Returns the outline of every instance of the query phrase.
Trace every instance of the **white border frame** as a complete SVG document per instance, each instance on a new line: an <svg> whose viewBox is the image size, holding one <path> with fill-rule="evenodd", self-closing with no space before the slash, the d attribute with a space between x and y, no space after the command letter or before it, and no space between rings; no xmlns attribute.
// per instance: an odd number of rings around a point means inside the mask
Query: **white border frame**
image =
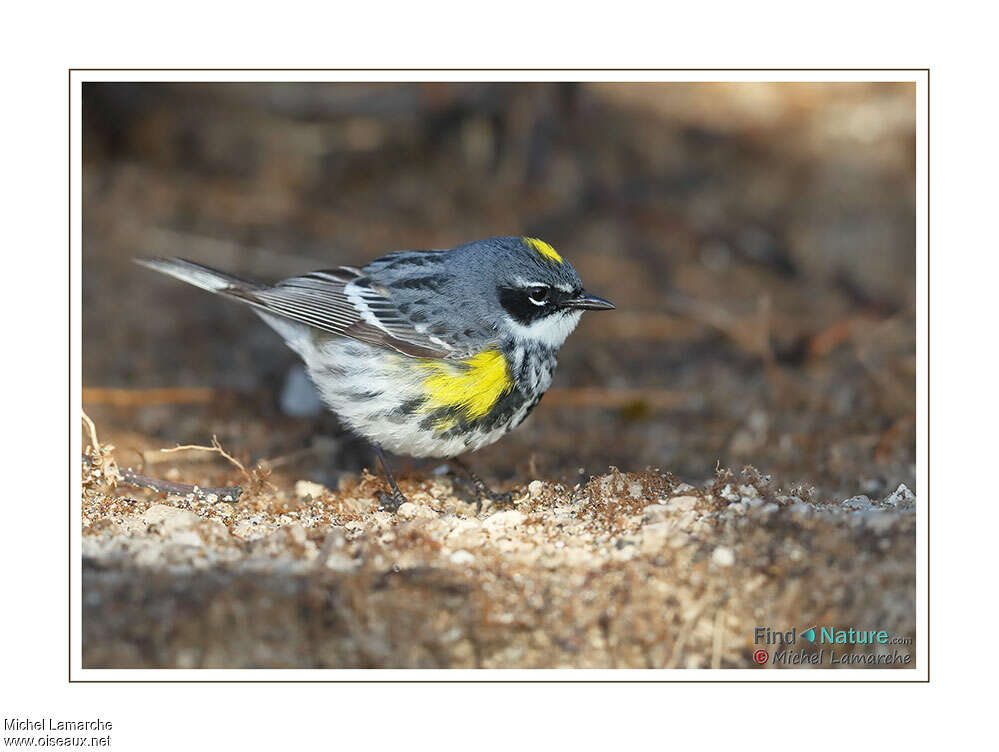
<svg viewBox="0 0 999 752"><path fill-rule="evenodd" d="M924 69L861 70L857 69L647 70L643 69L573 70L470 69L228 70L153 70L73 69L69 71L70 217L70 474L68 530L70 552L69 675L70 682L146 681L163 682L194 681L276 682L339 681L667 681L812 682L871 681L908 682L929 680L929 619L928 606L929 522L928 349L929 193L929 71ZM513 669L358 670L286 669L273 670L153 669L82 669L81 580L81 488L75 458L82 454L82 440L77 425L82 404L82 337L81 318L82 216L82 83L93 81L151 82L390 82L463 81L760 82L857 82L876 81L911 82L916 84L916 236L917 428L916 449L918 504L916 574L916 669L837 669L781 671L744 669L602 669L584 670L562 669L529 670Z"/></svg>

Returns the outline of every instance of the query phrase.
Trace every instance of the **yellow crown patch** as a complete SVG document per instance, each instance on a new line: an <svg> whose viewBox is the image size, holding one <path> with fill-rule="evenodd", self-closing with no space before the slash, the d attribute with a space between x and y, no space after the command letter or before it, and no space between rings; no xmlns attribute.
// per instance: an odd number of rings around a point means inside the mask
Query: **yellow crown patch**
<svg viewBox="0 0 999 752"><path fill-rule="evenodd" d="M549 244L537 238L524 237L522 241L541 256L549 260L559 264L564 264L563 259L555 249Z"/></svg>

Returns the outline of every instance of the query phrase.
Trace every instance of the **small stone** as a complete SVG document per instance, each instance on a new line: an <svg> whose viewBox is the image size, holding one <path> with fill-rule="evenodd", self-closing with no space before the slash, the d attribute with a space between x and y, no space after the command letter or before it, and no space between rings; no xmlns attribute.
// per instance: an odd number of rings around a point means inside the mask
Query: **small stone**
<svg viewBox="0 0 999 752"><path fill-rule="evenodd" d="M302 499L309 497L314 499L319 497L328 490L320 484L306 480L300 480L295 483L294 491L297 498Z"/></svg>
<svg viewBox="0 0 999 752"><path fill-rule="evenodd" d="M428 518L435 517L436 513L429 507L423 504L418 504L408 501L400 505L396 512L397 516L401 519L406 520L410 520L420 518Z"/></svg>
<svg viewBox="0 0 999 752"><path fill-rule="evenodd" d="M487 530L495 530L512 527L515 527L520 524L526 519L526 515L519 511L513 510L495 513L482 523Z"/></svg>
<svg viewBox="0 0 999 752"><path fill-rule="evenodd" d="M882 501L882 505L905 508L916 505L916 497L904 484L900 484L896 490Z"/></svg>
<svg viewBox="0 0 999 752"><path fill-rule="evenodd" d="M460 565L464 565L471 564L475 559L474 555L466 550L462 549L455 552L450 556L450 560L453 564Z"/></svg>
<svg viewBox="0 0 999 752"><path fill-rule="evenodd" d="M718 566L725 567L729 567L733 565L735 561L735 556L733 550L725 546L717 546L712 555L712 562Z"/></svg>
<svg viewBox="0 0 999 752"><path fill-rule="evenodd" d="M532 499L536 498L540 496L544 489L544 483L539 480L532 480L528 485L528 491Z"/></svg>
<svg viewBox="0 0 999 752"><path fill-rule="evenodd" d="M842 506L848 509L862 511L871 509L872 505L870 499L864 495L857 495L841 502Z"/></svg>

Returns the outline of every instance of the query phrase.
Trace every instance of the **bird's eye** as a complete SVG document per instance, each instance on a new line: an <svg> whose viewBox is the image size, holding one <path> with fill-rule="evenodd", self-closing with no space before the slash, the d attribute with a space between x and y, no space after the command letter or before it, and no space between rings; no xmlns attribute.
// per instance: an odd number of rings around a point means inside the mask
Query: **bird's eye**
<svg viewBox="0 0 999 752"><path fill-rule="evenodd" d="M532 303L539 305L545 304L548 300L550 292L550 288L543 286L530 287L528 291L528 296Z"/></svg>

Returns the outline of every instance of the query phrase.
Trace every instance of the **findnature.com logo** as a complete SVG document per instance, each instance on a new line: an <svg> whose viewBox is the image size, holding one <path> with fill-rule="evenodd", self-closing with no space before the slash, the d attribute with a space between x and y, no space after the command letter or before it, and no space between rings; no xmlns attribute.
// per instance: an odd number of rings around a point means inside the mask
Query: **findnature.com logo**
<svg viewBox="0 0 999 752"><path fill-rule="evenodd" d="M800 664L823 665L911 665L912 659L908 651L893 650L889 653L879 648L883 646L910 645L913 638L895 636L884 630L859 630L852 627L815 626L798 633L797 628L781 631L766 627L756 627L754 631L754 645L773 646L773 655L766 649L757 649L753 655L754 662L761 665L767 663L796 665ZM844 652L841 647L839 652L833 647L827 648L823 646L871 646L875 649ZM818 647L810 649L803 645L797 649L800 637L802 641Z"/></svg>

